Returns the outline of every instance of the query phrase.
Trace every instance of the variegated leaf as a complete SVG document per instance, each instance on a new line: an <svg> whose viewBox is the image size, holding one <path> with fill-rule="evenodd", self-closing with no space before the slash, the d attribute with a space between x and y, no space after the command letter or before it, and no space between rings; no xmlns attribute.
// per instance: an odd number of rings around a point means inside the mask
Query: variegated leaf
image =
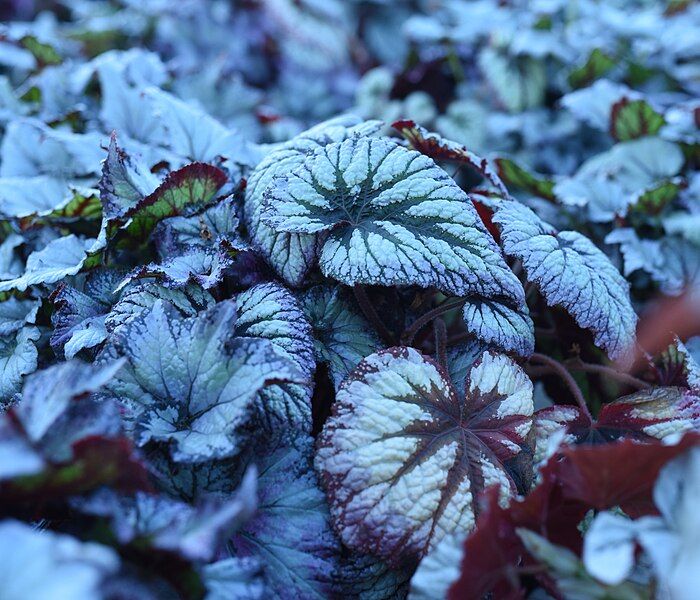
<svg viewBox="0 0 700 600"><path fill-rule="evenodd" d="M277 232L325 234L319 260L322 273L346 284L409 285L433 287L458 295L479 294L488 298L500 295L520 305L524 302L523 290L518 280L508 268L498 248L482 223L467 195L428 157L382 138L353 138L323 147L307 158L301 166L288 176L276 178L266 193L262 219Z"/></svg>
<svg viewBox="0 0 700 600"><path fill-rule="evenodd" d="M315 354L318 361L327 363L330 374L336 389L346 377L359 363L363 359L381 348L381 340L341 286L322 285L312 288L300 295L301 307L312 328L315 344Z"/></svg>
<svg viewBox="0 0 700 600"><path fill-rule="evenodd" d="M159 299L150 311L132 320L118 330L113 349L105 353L105 360L115 355L125 357L128 361L109 385L109 394L123 405L126 422L138 444L143 445L151 441L171 444L172 457L177 461L195 462L235 455L239 452L246 437L243 431L253 418L254 412L252 405L259 391L271 381L298 381L303 379L297 369L287 358L280 356L268 340L235 337L235 305L228 300L194 317L183 319Z"/></svg>
<svg viewBox="0 0 700 600"><path fill-rule="evenodd" d="M374 120L363 124L355 117L338 117L315 127L299 135L266 156L251 174L246 187L244 206L244 220L253 244L264 256L279 276L292 286L300 286L308 271L316 264L317 240L316 235L279 232L269 227L261 220L265 190L270 186L275 176L289 173L300 166L308 155L330 143L341 141L353 135L371 135L377 131L380 124Z"/></svg>
<svg viewBox="0 0 700 600"><path fill-rule="evenodd" d="M700 394L681 387L652 387L618 399L603 406L597 418L592 422L577 406L558 405L545 408L536 412L534 421L535 443L535 461L538 462L546 456L548 442L557 431L564 431L563 441L568 444L601 443L627 438L642 440L657 439L661 440L682 434L688 431L700 431Z"/></svg>
<svg viewBox="0 0 700 600"><path fill-rule="evenodd" d="M473 366L466 381L464 401L460 398L439 366L413 349L398 347L377 353L362 361L341 386L331 416L319 438L316 465L329 498L332 517L344 543L353 549L373 553L396 564L408 557L425 554L448 535L468 532L474 527L477 494L486 487L498 484L503 501L518 490L507 465L508 461L526 452L527 440L532 424L533 387L526 375L510 358L486 351Z"/></svg>
<svg viewBox="0 0 700 600"><path fill-rule="evenodd" d="M480 340L486 343L506 352L511 352L523 357L529 357L534 351L535 340L533 323L526 305L518 310L496 300L484 300L475 298L467 300L463 309L463 315L467 330Z"/></svg>
<svg viewBox="0 0 700 600"><path fill-rule="evenodd" d="M269 340L278 353L296 365L304 380L297 383L283 383L267 386L261 390L256 400L259 422L268 431L283 430L281 431L298 430L311 433L311 399L313 388L313 374L315 370L314 349L310 327L295 297L278 283L265 283L254 286L236 297L237 318L235 328L237 336Z"/></svg>
<svg viewBox="0 0 700 600"><path fill-rule="evenodd" d="M582 234L572 231L559 232L543 221L530 209L516 202L503 202L498 205L493 218L500 228L502 244L506 253L521 260L529 281L536 282L549 306L562 306L573 316L579 326L591 330L596 344L604 349L613 360L627 357L634 343L637 317L629 299L629 285L603 252Z"/></svg>

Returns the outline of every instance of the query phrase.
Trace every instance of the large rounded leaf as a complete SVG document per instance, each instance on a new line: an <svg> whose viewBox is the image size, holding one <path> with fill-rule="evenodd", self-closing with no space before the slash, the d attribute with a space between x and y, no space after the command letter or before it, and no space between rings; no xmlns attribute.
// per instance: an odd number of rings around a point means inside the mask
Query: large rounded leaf
<svg viewBox="0 0 700 600"><path fill-rule="evenodd" d="M263 220L277 231L306 234L327 232L320 253L320 267L324 274L346 284L411 285L434 287L458 295L480 294L488 298L498 296L512 299L520 305L523 301L523 288L505 263L500 251L482 223L471 201L449 176L428 157L386 139L365 137L349 139L320 148L290 175L277 178L266 192Z"/></svg>
<svg viewBox="0 0 700 600"><path fill-rule="evenodd" d="M503 500L516 491L516 485L507 463L522 453L532 425L533 387L523 371L508 357L486 351L472 366L465 387L465 399L461 400L441 368L412 348L397 347L374 354L362 361L339 389L333 413L320 436L316 465L328 495L335 525L346 545L353 549L377 554L395 564L406 558L427 552L449 533L466 533L475 525L477 494L486 487L498 484Z"/></svg>

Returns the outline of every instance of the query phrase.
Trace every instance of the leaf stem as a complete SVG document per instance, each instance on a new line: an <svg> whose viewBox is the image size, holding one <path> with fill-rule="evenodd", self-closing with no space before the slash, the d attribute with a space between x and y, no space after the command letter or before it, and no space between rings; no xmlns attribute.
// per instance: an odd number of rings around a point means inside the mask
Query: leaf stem
<svg viewBox="0 0 700 600"><path fill-rule="evenodd" d="M353 293L362 311L367 319L373 326L385 343L389 346L394 346L395 342L394 337L377 313L368 296L364 286L356 283L353 287Z"/></svg>
<svg viewBox="0 0 700 600"><path fill-rule="evenodd" d="M562 363L550 357L540 353L533 353L530 358L530 361L546 365L552 369L565 383L571 392L580 409L589 420L594 421L582 392L577 383Z"/></svg>
<svg viewBox="0 0 700 600"><path fill-rule="evenodd" d="M607 376L620 382L628 385L637 389L649 389L653 385L629 374L617 370L610 366L587 363L578 358L574 358L563 362L569 370L600 374Z"/></svg>
<svg viewBox="0 0 700 600"><path fill-rule="evenodd" d="M474 335L467 331L463 331L465 332L460 332L453 335L447 339L447 346L451 346L454 344L468 340Z"/></svg>
<svg viewBox="0 0 700 600"><path fill-rule="evenodd" d="M438 317L434 322L435 343L436 357L437 360L440 365L447 370L447 357L446 353L447 329L444 320Z"/></svg>
<svg viewBox="0 0 700 600"><path fill-rule="evenodd" d="M454 301L447 300L435 308L422 315L411 324L403 333L401 337L401 340L404 345L410 345L418 332L431 321L451 309L460 307L466 302L466 298L460 298Z"/></svg>

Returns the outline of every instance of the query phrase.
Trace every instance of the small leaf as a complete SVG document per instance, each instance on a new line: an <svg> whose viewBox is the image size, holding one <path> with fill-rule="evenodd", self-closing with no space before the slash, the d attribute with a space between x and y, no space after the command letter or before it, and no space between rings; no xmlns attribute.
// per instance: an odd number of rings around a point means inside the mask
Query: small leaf
<svg viewBox="0 0 700 600"><path fill-rule="evenodd" d="M341 286L322 285L312 288L300 295L301 307L312 328L316 360L327 363L336 389L350 372L358 365L361 360L381 349L381 343L377 334L345 292Z"/></svg>
<svg viewBox="0 0 700 600"><path fill-rule="evenodd" d="M534 326L526 305L518 310L495 300L483 300L476 298L469 298L465 304L463 310L463 316L467 331L472 334L478 339L505 352L511 352L523 357L529 357L534 351L535 340L534 335Z"/></svg>
<svg viewBox="0 0 700 600"><path fill-rule="evenodd" d="M103 163L102 174L99 185L101 200L105 217L112 220L123 218L127 212L136 208L138 204L158 186L160 182L157 177L129 156L126 152L117 145L116 133L112 133L107 157Z"/></svg>
<svg viewBox="0 0 700 600"><path fill-rule="evenodd" d="M537 196L549 201L555 201L554 188L555 183L550 179L532 173L523 168L513 161L505 158L499 158L495 160L499 175L506 184L523 190L532 195Z"/></svg>
<svg viewBox="0 0 700 600"><path fill-rule="evenodd" d="M542 105L544 98L547 81L547 74L543 63L529 56L510 56L507 51L490 47L484 47L478 55L478 66L485 79L490 85L501 104L511 113L518 113Z"/></svg>
<svg viewBox="0 0 700 600"><path fill-rule="evenodd" d="M35 327L22 327L14 333L0 337L0 405L10 400L19 390L24 376L36 370L38 353L35 344L40 337L40 331Z"/></svg>
<svg viewBox="0 0 700 600"><path fill-rule="evenodd" d="M520 303L523 299L522 287L508 268L465 193L429 158L384 139L370 138L352 138L340 143L329 144L312 155L291 175L278 179L266 192L263 220L277 231L300 233L327 233L320 252L320 267L324 274L348 285L362 284L435 286L444 291L460 295L475 293L488 297L500 295Z"/></svg>
<svg viewBox="0 0 700 600"><path fill-rule="evenodd" d="M51 317L51 321L54 328L50 342L53 349L58 353L63 352L66 358L72 359L79 350L96 347L108 337L105 322L106 314L118 297L111 293L123 276L123 270L96 270L88 274L83 291L61 283L48 298L54 304L54 311Z"/></svg>
<svg viewBox="0 0 700 600"><path fill-rule="evenodd" d="M646 136L656 135L659 130L665 123L663 116L655 111L644 99L632 100L624 97L612 106L610 118L610 132L613 138L618 141L626 141Z"/></svg>
<svg viewBox="0 0 700 600"><path fill-rule="evenodd" d="M637 522L618 514L607 512L600 512L594 519L584 538L583 561L588 572L598 580L608 584L619 584L629 577L635 562L636 538L643 528L662 530L663 525L658 518L642 518Z"/></svg>
<svg viewBox="0 0 700 600"><path fill-rule="evenodd" d="M600 49L596 47L590 54L585 62L582 66L571 71L568 77L568 83L575 89L582 88L588 86L611 70L616 64L614 59Z"/></svg>
<svg viewBox="0 0 700 600"><path fill-rule="evenodd" d="M627 356L634 343L637 318L629 298L629 285L605 255L588 239L579 233L571 231L558 232L523 205L512 201L499 204L493 220L501 229L502 243L506 254L522 260L528 280L537 283L548 305L564 307L574 318L578 325L593 332L596 344L604 349L612 359L620 359Z"/></svg>
<svg viewBox="0 0 700 600"><path fill-rule="evenodd" d="M416 555L422 555L434 548L446 535L464 533L474 528L476 496L486 487L498 484L502 501L516 492L516 484L504 463L517 456L527 447L526 439L532 423L532 384L516 364L505 356L485 352L472 368L466 383L466 399L461 401L439 366L410 348L393 348L367 357L347 378L338 391L332 414L319 438L316 465L329 498L334 523L344 543L353 549L376 554L395 564Z"/></svg>
<svg viewBox="0 0 700 600"><path fill-rule="evenodd" d="M298 383L284 383L267 386L261 390L255 402L261 424L268 432L298 430L311 433L311 398L313 387L312 381L315 367L311 329L293 295L281 285L274 283L264 283L252 287L236 297L237 318L235 328L236 336L269 340L276 351L296 366L303 379Z"/></svg>
<svg viewBox="0 0 700 600"><path fill-rule="evenodd" d="M59 53L50 44L39 41L35 35L24 35L19 41L20 45L31 52L31 53L37 61L39 69L51 65L57 65L61 63L62 59Z"/></svg>
<svg viewBox="0 0 700 600"><path fill-rule="evenodd" d="M675 177L670 179L657 182L645 188L637 193L631 198L632 210L649 215L658 215L677 198L679 194L685 186L685 181L679 177ZM684 214L684 219L690 219L688 215Z"/></svg>
<svg viewBox="0 0 700 600"><path fill-rule="evenodd" d="M28 257L24 274L19 277L10 280L0 281L0 292L14 290L25 291L29 286L55 283L71 275L77 274L83 267L88 255L88 251L94 247L95 239L83 240L72 234L54 240L48 243L44 249L32 253Z"/></svg>

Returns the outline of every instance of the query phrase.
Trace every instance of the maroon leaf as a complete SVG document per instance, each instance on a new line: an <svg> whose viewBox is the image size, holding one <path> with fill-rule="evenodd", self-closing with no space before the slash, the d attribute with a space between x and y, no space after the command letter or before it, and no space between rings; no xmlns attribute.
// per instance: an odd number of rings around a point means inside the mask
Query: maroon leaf
<svg viewBox="0 0 700 600"><path fill-rule="evenodd" d="M700 435L691 432L675 445L664 445L657 441L643 443L627 440L607 444L569 447L552 457L540 471L540 483L523 499L514 501L505 509L498 506L498 497L492 489L482 496L482 508L475 529L465 540L461 574L450 590L450 599L479 598L490 592L494 598L520 598L525 596L519 577L533 571L526 568L538 566L536 560L529 554L516 534L516 528L526 528L546 537L550 541L580 554L582 541L578 526L589 509L602 510L620 506L631 516L655 514L656 510L652 498L653 485L662 467L672 459L700 443Z"/></svg>
<svg viewBox="0 0 700 600"><path fill-rule="evenodd" d="M410 144L412 148L438 161L450 161L467 166L481 175L488 181L506 198L510 197L508 190L499 176L486 159L480 157L458 143L444 138L436 133L430 132L411 120L397 120L392 125Z"/></svg>

